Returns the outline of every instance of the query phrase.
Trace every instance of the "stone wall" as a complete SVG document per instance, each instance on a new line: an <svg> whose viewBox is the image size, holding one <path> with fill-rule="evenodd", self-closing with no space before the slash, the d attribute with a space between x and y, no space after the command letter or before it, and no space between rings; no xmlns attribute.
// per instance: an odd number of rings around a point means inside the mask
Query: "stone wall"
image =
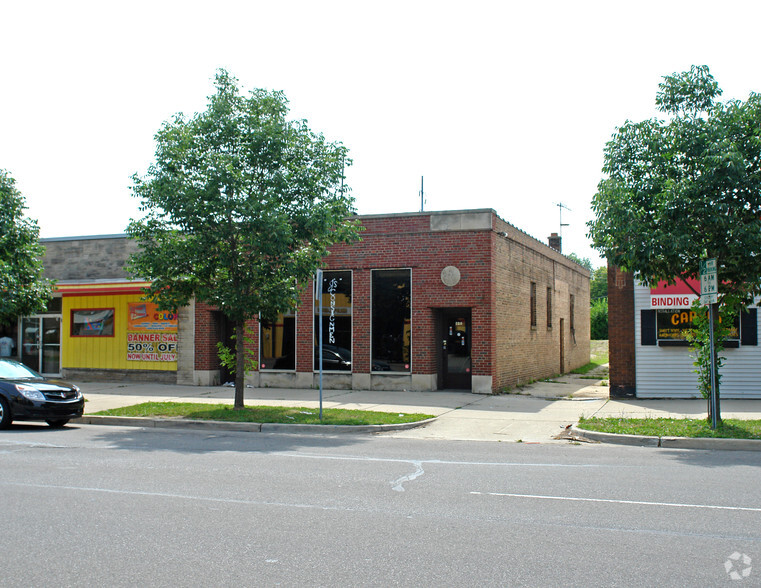
<svg viewBox="0 0 761 588"><path fill-rule="evenodd" d="M60 281L70 281L85 282L91 280L123 280L131 278L124 267L130 254L137 250L137 244L124 235L106 235L104 236L40 239L46 250L44 261L44 277Z"/></svg>

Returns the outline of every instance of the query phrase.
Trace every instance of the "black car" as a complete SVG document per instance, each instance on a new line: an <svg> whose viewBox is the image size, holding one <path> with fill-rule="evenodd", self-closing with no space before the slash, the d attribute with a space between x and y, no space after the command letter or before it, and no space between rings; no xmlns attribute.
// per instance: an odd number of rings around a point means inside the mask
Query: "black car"
<svg viewBox="0 0 761 588"><path fill-rule="evenodd" d="M351 351L344 348L332 345L325 344L322 346L323 354L323 369L327 371L351 371L352 367L351 356ZM315 364L319 369L319 351L315 347Z"/></svg>
<svg viewBox="0 0 761 588"><path fill-rule="evenodd" d="M9 427L12 421L45 420L51 427L63 427L70 419L81 417L84 410L84 398L78 386L58 380L47 379L23 364L12 360L0 359L0 430Z"/></svg>

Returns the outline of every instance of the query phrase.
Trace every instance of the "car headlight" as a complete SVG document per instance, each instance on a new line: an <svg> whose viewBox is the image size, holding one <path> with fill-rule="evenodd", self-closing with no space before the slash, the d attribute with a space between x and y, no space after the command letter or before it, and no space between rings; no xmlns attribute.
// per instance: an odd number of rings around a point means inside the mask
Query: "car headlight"
<svg viewBox="0 0 761 588"><path fill-rule="evenodd" d="M31 386L23 384L15 384L16 389L26 398L30 400L39 401L45 401L46 399L41 391Z"/></svg>

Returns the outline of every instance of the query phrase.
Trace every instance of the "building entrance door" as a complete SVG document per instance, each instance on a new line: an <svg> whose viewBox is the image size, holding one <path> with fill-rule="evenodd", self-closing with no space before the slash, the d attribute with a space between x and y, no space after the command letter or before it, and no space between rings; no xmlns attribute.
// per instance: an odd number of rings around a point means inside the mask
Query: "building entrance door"
<svg viewBox="0 0 761 588"><path fill-rule="evenodd" d="M61 315L46 315L40 316L24 317L21 321L21 331L19 335L21 360L24 364L44 375L57 376L61 374Z"/></svg>
<svg viewBox="0 0 761 588"><path fill-rule="evenodd" d="M472 332L471 327L471 309L443 309L439 310L438 329L438 344L439 348L438 357L438 389L472 389L472 378L471 345Z"/></svg>

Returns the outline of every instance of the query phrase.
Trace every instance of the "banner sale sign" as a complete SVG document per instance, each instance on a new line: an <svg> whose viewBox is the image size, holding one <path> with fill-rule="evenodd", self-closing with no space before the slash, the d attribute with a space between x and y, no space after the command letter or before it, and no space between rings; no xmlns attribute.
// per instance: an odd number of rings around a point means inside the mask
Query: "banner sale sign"
<svg viewBox="0 0 761 588"><path fill-rule="evenodd" d="M127 359L131 361L177 361L177 333L127 333L128 353Z"/></svg>
<svg viewBox="0 0 761 588"><path fill-rule="evenodd" d="M129 303L128 313L127 356L127 361L144 361L173 362L177 360L177 333L178 323L176 313L165 311L160 311L155 304L146 302L139 303Z"/></svg>

